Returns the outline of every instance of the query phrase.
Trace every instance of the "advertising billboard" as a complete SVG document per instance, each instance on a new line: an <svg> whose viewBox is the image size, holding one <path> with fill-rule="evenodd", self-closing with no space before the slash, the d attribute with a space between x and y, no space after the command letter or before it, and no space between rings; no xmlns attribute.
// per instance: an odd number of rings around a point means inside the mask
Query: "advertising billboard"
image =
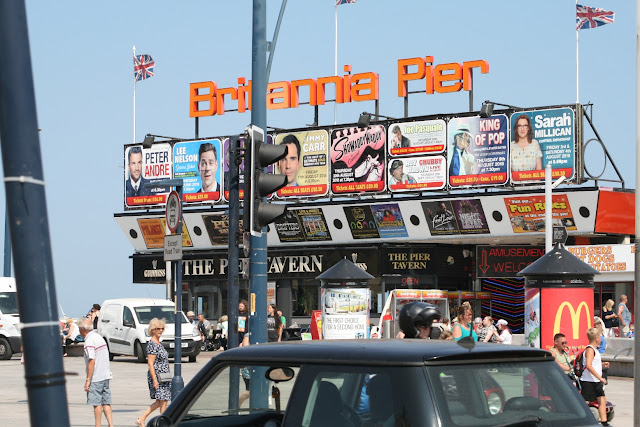
<svg viewBox="0 0 640 427"><path fill-rule="evenodd" d="M402 156L414 154L435 154L444 152L446 145L446 124L444 120L440 119L428 120L396 123L389 126L388 137L389 154L392 156Z"/></svg>
<svg viewBox="0 0 640 427"><path fill-rule="evenodd" d="M222 164L222 144L220 139L179 142L173 146L174 160L174 178L183 180L183 201L187 203L193 203L216 202L221 199L222 168L218 166Z"/></svg>
<svg viewBox="0 0 640 427"><path fill-rule="evenodd" d="M521 197L505 197L504 201L508 212L512 228L515 233L540 232L545 230L545 195L539 196L528 195ZM567 230L575 230L577 229L569 201L566 195L552 195L553 210L552 217L553 225L566 227Z"/></svg>
<svg viewBox="0 0 640 427"><path fill-rule="evenodd" d="M275 144L288 145L288 155L277 163L276 173L287 175L287 185L276 192L280 198L291 198L307 196L320 196L328 193L328 167L327 158L328 148L328 132L323 129L319 129L300 132L276 134Z"/></svg>
<svg viewBox="0 0 640 427"><path fill-rule="evenodd" d="M144 148L140 145L137 145L125 147L125 173L124 177L125 203L125 208L136 207L148 207L165 203L167 196L171 189L169 187L153 188L147 188L144 184L172 178L172 166L171 145L167 143L153 145L151 148Z"/></svg>
<svg viewBox="0 0 640 427"><path fill-rule="evenodd" d="M511 122L512 136L510 146L511 179L513 183L527 183L544 181L544 170L547 164L552 164L552 178L558 178L564 176L568 179L573 178L575 166L575 113L570 107L530 111L514 113L510 118Z"/></svg>
<svg viewBox="0 0 640 427"><path fill-rule="evenodd" d="M501 114L482 119L478 116L466 117L455 117L450 120L448 126L448 161L449 183L451 187L482 186L489 186L507 183L508 177L508 119L506 115Z"/></svg>
<svg viewBox="0 0 640 427"><path fill-rule="evenodd" d="M331 132L331 189L333 194L366 193L377 193L385 190L385 128L381 125L374 125L364 128L354 127L335 129Z"/></svg>

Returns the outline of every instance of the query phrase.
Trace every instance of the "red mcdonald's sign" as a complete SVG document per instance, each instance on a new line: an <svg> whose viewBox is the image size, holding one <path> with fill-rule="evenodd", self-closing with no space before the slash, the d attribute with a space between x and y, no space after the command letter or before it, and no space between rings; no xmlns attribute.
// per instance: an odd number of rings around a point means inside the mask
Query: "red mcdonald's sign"
<svg viewBox="0 0 640 427"><path fill-rule="evenodd" d="M553 336L557 333L562 333L566 336L570 354L583 349L589 343L585 332L593 326L594 301L593 296L593 288L542 288L541 293L541 348L546 349L553 348Z"/></svg>

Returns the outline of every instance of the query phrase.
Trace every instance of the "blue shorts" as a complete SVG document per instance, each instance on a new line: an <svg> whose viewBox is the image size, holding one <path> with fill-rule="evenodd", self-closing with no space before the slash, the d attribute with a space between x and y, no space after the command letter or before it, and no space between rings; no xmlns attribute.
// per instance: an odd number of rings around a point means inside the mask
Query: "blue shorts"
<svg viewBox="0 0 640 427"><path fill-rule="evenodd" d="M111 405L111 393L109 385L109 379L101 381L93 382L90 383L89 390L87 393L87 404L94 406Z"/></svg>

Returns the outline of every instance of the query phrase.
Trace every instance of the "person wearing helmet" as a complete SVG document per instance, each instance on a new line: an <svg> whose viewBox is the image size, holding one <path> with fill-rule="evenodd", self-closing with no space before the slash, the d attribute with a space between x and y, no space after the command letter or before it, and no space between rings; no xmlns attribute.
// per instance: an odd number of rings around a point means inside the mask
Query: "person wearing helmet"
<svg viewBox="0 0 640 427"><path fill-rule="evenodd" d="M439 328L431 328L432 323L440 318L441 315L437 307L431 304L422 302L414 302L405 305L401 310L399 314L399 324L405 339L406 338L429 339L438 339L441 332Z"/></svg>

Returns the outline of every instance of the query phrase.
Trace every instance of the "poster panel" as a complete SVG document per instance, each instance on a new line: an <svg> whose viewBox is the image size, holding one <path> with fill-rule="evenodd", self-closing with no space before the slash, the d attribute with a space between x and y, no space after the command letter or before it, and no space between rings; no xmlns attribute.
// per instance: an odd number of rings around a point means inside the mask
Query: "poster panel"
<svg viewBox="0 0 640 427"><path fill-rule="evenodd" d="M372 211L370 205L365 205L361 206L345 206L343 207L353 239L357 239L380 238L380 234Z"/></svg>
<svg viewBox="0 0 640 427"><path fill-rule="evenodd" d="M165 218L141 218L137 220L146 245L148 249L160 248L164 248L164 237L166 233L166 222ZM183 219L182 224L182 243L183 247L192 247L193 244Z"/></svg>
<svg viewBox="0 0 640 427"><path fill-rule="evenodd" d="M460 234L460 231L457 220L453 211L451 201L432 201L428 202L422 202L422 206L428 225L430 231L432 235L447 235Z"/></svg>
<svg viewBox="0 0 640 427"><path fill-rule="evenodd" d="M427 153L431 154L444 152L446 145L446 122L442 119L411 122L402 122L391 125L388 130L389 154L393 156Z"/></svg>
<svg viewBox="0 0 640 427"><path fill-rule="evenodd" d="M229 215L222 213L214 213L210 215L202 215L202 219L204 224L212 246L228 246L229 226Z"/></svg>
<svg viewBox="0 0 640 427"><path fill-rule="evenodd" d="M485 119L478 116L452 118L448 125L448 163L449 183L451 187L482 186L488 186L504 184L508 179L507 163L508 153L508 119L506 115L500 114Z"/></svg>
<svg viewBox="0 0 640 427"><path fill-rule="evenodd" d="M171 189L170 187L152 188L146 188L144 184L172 178L172 168L171 145L162 143L164 144L155 144L150 148L144 148L140 145L126 147L124 160L125 164L124 184L125 198L125 208L140 207L146 207L156 205L160 205L166 202L166 198Z"/></svg>
<svg viewBox="0 0 640 427"><path fill-rule="evenodd" d="M451 201L457 220L459 228L460 234L476 234L489 233L489 228L483 208L480 199L461 199Z"/></svg>
<svg viewBox="0 0 640 427"><path fill-rule="evenodd" d="M218 138L208 140L188 141L176 143L173 148L174 156L174 178L183 180L183 202L190 203L215 202L221 199L222 170L219 166L222 162L222 143Z"/></svg>
<svg viewBox="0 0 640 427"><path fill-rule="evenodd" d="M504 198L506 208L510 218L512 228L514 233L537 232L545 231L545 195L537 196L528 195L520 197ZM566 195L562 194L558 195L552 195L553 211L552 216L553 226L565 226L567 230L577 230L569 201Z"/></svg>
<svg viewBox="0 0 640 427"><path fill-rule="evenodd" d="M385 128L381 125L375 125L365 128L352 127L331 130L331 189L334 194L365 193L377 193L385 190Z"/></svg>
<svg viewBox="0 0 640 427"><path fill-rule="evenodd" d="M540 319L541 329L541 348L547 350L553 347L553 336L557 333L563 333L566 337L570 357L574 356L588 346L588 339L586 333L587 329L593 327L594 305L594 288L578 288L569 287L565 288L541 288L542 310Z"/></svg>
<svg viewBox="0 0 640 427"><path fill-rule="evenodd" d="M521 112L515 113L511 116L511 122L512 136L510 146L510 157L511 179L513 183L527 183L544 181L544 170L547 164L552 164L552 178L558 178L564 175L568 180L574 176L575 164L575 115L573 109L566 107L554 109Z"/></svg>
<svg viewBox="0 0 640 427"><path fill-rule="evenodd" d="M389 238L408 237L408 235L398 203L393 203L391 204L381 204L371 205L371 209L377 225L379 233L381 238Z"/></svg>
<svg viewBox="0 0 640 427"><path fill-rule="evenodd" d="M322 306L323 310L322 333L324 339L363 339L368 338L369 330L368 326L369 322L369 294L370 292L368 288L322 288Z"/></svg>
<svg viewBox="0 0 640 427"><path fill-rule="evenodd" d="M230 153L229 146L231 139L226 137L223 142L224 163L223 166L223 195L225 201L229 201L229 191L230 187L229 182L229 161ZM242 157L241 163L239 166L239 199L242 200L244 196L244 157ZM244 138L240 138L240 146L244 149ZM268 143L272 143L271 135L267 135L267 139Z"/></svg>
<svg viewBox="0 0 640 427"><path fill-rule="evenodd" d="M388 187L390 191L396 192L435 190L439 190L444 188L446 184L446 176L447 170L445 156L427 156L409 157L390 160L388 170Z"/></svg>
<svg viewBox="0 0 640 427"><path fill-rule="evenodd" d="M309 196L321 196L328 193L328 169L327 158L329 149L328 144L328 132L322 129L299 132L278 134L275 138L275 144L283 144L288 146L288 155L277 163L276 173L287 175L287 186L277 191L277 195L282 198Z"/></svg>
<svg viewBox="0 0 640 427"><path fill-rule="evenodd" d="M316 209L288 209L284 215L276 220L274 224L280 241L284 243L289 242L320 241L331 241L331 235L321 208Z"/></svg>
<svg viewBox="0 0 640 427"><path fill-rule="evenodd" d="M525 288L525 331L524 333L526 342L529 347L540 348L540 288Z"/></svg>

